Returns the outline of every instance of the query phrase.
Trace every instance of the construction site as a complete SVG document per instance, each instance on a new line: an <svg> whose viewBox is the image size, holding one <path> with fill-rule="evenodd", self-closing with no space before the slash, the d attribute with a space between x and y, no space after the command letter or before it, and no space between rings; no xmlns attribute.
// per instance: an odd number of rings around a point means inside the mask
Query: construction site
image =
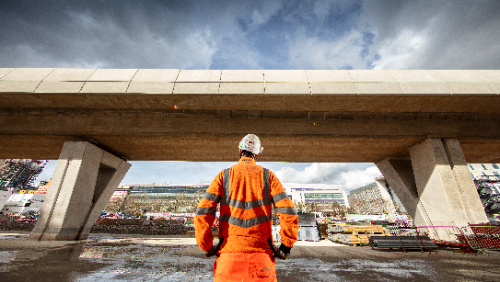
<svg viewBox="0 0 500 282"><path fill-rule="evenodd" d="M0 217L0 276L7 281L24 281L41 277L64 281L85 281L108 280L124 281L137 280L176 281L213 281L212 265L214 260L206 257L196 243L194 227L194 209L208 185L149 185L119 186L90 231L90 236L85 240L73 241L49 241L43 242L27 240L35 225L44 198L51 184L43 182L37 187L33 187L34 179L43 169L44 162L31 160L2 160L0 173L5 211ZM338 281L364 281L368 278L373 281L493 281L500 275L496 267L500 261L500 226L487 224L460 227L448 226L414 226L411 216L400 214L343 214L350 210L339 204L320 203L333 208L332 212L299 212L299 227L298 240L286 261L276 260L277 274L281 281ZM495 213L497 200L496 180L482 178L475 181L477 190L487 212ZM279 219L274 214L272 233L275 244L281 242ZM359 203L370 202L365 211L372 211L377 199L358 196L357 210L363 210ZM382 185L378 191L369 193L370 197L385 193ZM218 222L216 221L212 232L217 241ZM303 210L317 207L304 202ZM384 211L388 204L387 200L382 206ZM300 187L295 183L289 187ZM308 196L316 190L309 190Z"/></svg>
<svg viewBox="0 0 500 282"><path fill-rule="evenodd" d="M317 223L314 214L302 214L300 218L299 239L286 260L276 260L276 269L280 281L495 281L499 278L498 265L500 261L498 227L472 226L465 228L416 228L395 223L376 225L367 222L355 224L337 223ZM87 240L73 241L28 241L29 231L0 231L0 277L6 281L25 281L41 279L55 281L197 281L213 281L213 258L207 258L197 245L193 228L179 217L174 219L154 220L140 226L146 230L176 226L184 230L183 234L175 235L91 233ZM123 230L127 225L138 220L126 220L114 219L102 224ZM274 238L279 240L279 225L273 225ZM217 230L214 228L215 242L217 244Z"/></svg>

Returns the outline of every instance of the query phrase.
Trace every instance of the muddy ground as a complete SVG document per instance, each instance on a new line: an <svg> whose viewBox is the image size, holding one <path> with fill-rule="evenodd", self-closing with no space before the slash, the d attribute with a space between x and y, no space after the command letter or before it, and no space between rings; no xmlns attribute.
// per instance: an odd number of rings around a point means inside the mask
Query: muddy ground
<svg viewBox="0 0 500 282"><path fill-rule="evenodd" d="M127 236L92 234L88 240L80 242L34 242L26 240L27 233L14 233L0 233L0 281L185 281L212 281L214 258L205 258L203 253L195 243L194 239L186 236ZM439 251L439 255L415 251L404 253L399 250L373 250L368 247L353 247L324 242L315 243L298 243L292 250L291 256L285 261L278 260L276 265L277 269L278 281L456 281L500 281L500 253L493 251L475 256L469 253L446 251Z"/></svg>

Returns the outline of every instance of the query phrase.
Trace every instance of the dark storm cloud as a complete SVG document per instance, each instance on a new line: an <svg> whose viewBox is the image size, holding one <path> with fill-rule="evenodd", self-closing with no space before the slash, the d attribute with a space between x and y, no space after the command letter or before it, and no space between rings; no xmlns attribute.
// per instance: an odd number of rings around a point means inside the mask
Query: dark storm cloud
<svg viewBox="0 0 500 282"><path fill-rule="evenodd" d="M1 63L2 67L91 67L116 68L209 68L211 61L211 57L216 49L216 42L230 25L221 20L213 19L209 11L218 8L203 1L194 2L190 1L88 1L83 3L74 1L17 1L14 3L0 4L1 37L0 54L4 58ZM228 12L221 8L216 16L222 16ZM215 31L213 25L219 25ZM225 3L217 2L220 6Z"/></svg>
<svg viewBox="0 0 500 282"><path fill-rule="evenodd" d="M24 1L0 1L0 67L73 67L96 68L164 68L217 69L361 69L450 69L499 68L500 2L495 0L474 1L470 0L444 1L385 1L381 0L361 1L297 1L126 1Z"/></svg>
<svg viewBox="0 0 500 282"><path fill-rule="evenodd" d="M500 51L500 1L492 0L478 0L434 1L430 0L420 1L376 1L364 1L363 12L360 19L360 29L369 29L375 34L374 43L369 50L373 53L381 56L373 64L376 68L385 69L500 69L500 57L497 55Z"/></svg>
<svg viewBox="0 0 500 282"><path fill-rule="evenodd" d="M236 1L21 1L1 2L0 7L0 57L0 67L55 67L120 68L213 68L234 69L269 68L277 69L296 67L289 61L289 45L295 41L296 31L306 31L311 35L333 37L350 29L344 23L350 22L353 26L352 12L338 4L306 1Z"/></svg>

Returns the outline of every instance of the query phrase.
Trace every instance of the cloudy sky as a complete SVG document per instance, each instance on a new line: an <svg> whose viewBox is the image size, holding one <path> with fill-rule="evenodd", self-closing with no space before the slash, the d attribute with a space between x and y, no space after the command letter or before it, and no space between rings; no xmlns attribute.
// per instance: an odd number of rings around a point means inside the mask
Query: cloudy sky
<svg viewBox="0 0 500 282"><path fill-rule="evenodd" d="M0 68L11 67L106 68L239 69L500 69L500 0L409 1L379 1L375 0L357 1L255 1L110 1L38 1L6 0L0 2ZM267 167L276 172L283 182L342 184L348 191L370 182L380 173L372 164L311 164L265 163ZM229 163L132 162L133 166L122 183L207 183L222 169L228 167ZM49 178L56 163L51 162L40 179Z"/></svg>

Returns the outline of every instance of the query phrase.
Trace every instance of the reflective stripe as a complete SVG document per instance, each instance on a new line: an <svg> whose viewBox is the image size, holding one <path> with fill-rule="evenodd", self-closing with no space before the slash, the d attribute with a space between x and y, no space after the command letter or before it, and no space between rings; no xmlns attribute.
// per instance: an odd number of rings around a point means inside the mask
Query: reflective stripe
<svg viewBox="0 0 500 282"><path fill-rule="evenodd" d="M269 197L270 196L269 187L270 186L269 173L268 169L264 168L263 169L263 199L264 205L271 205Z"/></svg>
<svg viewBox="0 0 500 282"><path fill-rule="evenodd" d="M230 169L229 168L224 170L223 187L224 191L223 192L222 198L221 205L228 205L229 203L229 184L230 186L229 179L229 173Z"/></svg>
<svg viewBox="0 0 500 282"><path fill-rule="evenodd" d="M297 212L295 208L293 207L276 207L275 210L276 213L280 213L292 215L297 215Z"/></svg>
<svg viewBox="0 0 500 282"><path fill-rule="evenodd" d="M231 224L246 228L247 228L258 225L264 223L270 222L270 216L268 215L264 215L245 220L239 218L233 217L227 214L225 214L220 216L219 220L221 221L225 221Z"/></svg>
<svg viewBox="0 0 500 282"><path fill-rule="evenodd" d="M251 209L263 206L265 206L264 200L260 199L248 202L238 201L239 200L230 199L229 202L229 206L238 208L243 209Z"/></svg>
<svg viewBox="0 0 500 282"><path fill-rule="evenodd" d="M265 206L270 205L270 194L269 189L270 185L269 180L269 171L264 168L263 171L263 199L260 199L248 202L241 201L229 198L230 182L229 175L230 169L224 170L223 189L223 194L221 198L220 204L242 209L252 209ZM231 224L246 228L254 226L263 223L270 222L271 215L264 215L245 220L234 217L228 214L221 214L219 220L221 221L225 221Z"/></svg>
<svg viewBox="0 0 500 282"><path fill-rule="evenodd" d="M283 193L280 193L274 196L272 196L272 202L275 203L287 198L288 198L288 194L285 192L281 192Z"/></svg>
<svg viewBox="0 0 500 282"><path fill-rule="evenodd" d="M195 214L196 215L205 215L210 214L215 215L215 211L216 211L215 207L212 207L208 208L197 208Z"/></svg>
<svg viewBox="0 0 500 282"><path fill-rule="evenodd" d="M220 201L221 197L222 196L218 195L208 192L206 192L203 197L203 198L211 201L219 203L218 202Z"/></svg>

